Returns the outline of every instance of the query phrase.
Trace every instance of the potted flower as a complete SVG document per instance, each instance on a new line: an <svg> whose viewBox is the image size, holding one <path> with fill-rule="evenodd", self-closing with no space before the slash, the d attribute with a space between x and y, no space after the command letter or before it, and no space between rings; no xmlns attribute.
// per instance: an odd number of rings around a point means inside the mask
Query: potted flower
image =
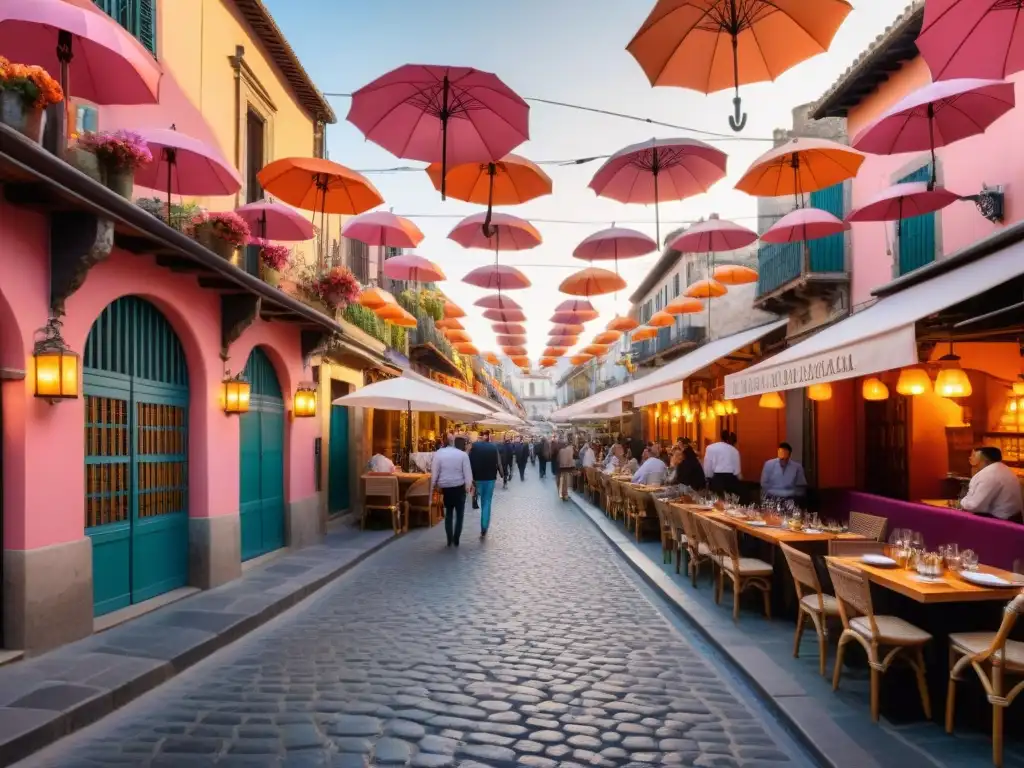
<svg viewBox="0 0 1024 768"><path fill-rule="evenodd" d="M290 258L290 250L286 246L274 244L264 240L257 239L252 243L260 248L259 258L260 262L260 276L269 286L278 287L280 282L281 274L287 268Z"/></svg>
<svg viewBox="0 0 1024 768"><path fill-rule="evenodd" d="M357 300L360 293L360 286L358 281L350 270L344 267L336 266L321 276L317 283L317 292L325 303L333 309L344 309L348 304Z"/></svg>
<svg viewBox="0 0 1024 768"><path fill-rule="evenodd" d="M200 244L229 261L236 263L237 250L249 242L251 235L248 225L240 216L232 212L203 212L193 218L190 224L191 234Z"/></svg>
<svg viewBox="0 0 1024 768"><path fill-rule="evenodd" d="M127 198L131 198L135 172L138 168L151 162L153 158L147 142L141 135L129 131L119 130L114 132L86 133L77 140L78 147L95 155L98 161L102 183L110 189Z"/></svg>
<svg viewBox="0 0 1024 768"><path fill-rule="evenodd" d="M25 135L37 143L41 143L45 118L44 110L49 106L63 101L64 95L61 86L41 67L12 63L0 55L0 121Z"/></svg>

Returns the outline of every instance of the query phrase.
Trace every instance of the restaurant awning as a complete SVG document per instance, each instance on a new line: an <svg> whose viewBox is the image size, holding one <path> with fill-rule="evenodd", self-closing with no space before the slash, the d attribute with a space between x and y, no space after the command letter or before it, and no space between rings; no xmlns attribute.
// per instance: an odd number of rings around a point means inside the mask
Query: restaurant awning
<svg viewBox="0 0 1024 768"><path fill-rule="evenodd" d="M925 281L910 285L901 291L884 296L872 305L828 327L805 340L754 366L725 378L725 396L730 399L842 380L917 364L916 326L917 322L1024 274L1024 243L1018 243L980 260L970 262Z"/></svg>

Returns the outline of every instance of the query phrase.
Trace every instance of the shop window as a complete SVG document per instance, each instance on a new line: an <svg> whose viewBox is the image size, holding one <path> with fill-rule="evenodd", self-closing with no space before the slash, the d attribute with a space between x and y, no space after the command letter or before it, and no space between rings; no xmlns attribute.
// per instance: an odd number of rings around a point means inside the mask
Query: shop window
<svg viewBox="0 0 1024 768"><path fill-rule="evenodd" d="M673 298L678 297L680 293L680 277L677 272L673 277Z"/></svg>
<svg viewBox="0 0 1024 768"><path fill-rule="evenodd" d="M156 28L157 0L94 0L95 4L114 19L137 39L152 53L156 56L157 51Z"/></svg>
<svg viewBox="0 0 1024 768"><path fill-rule="evenodd" d="M903 275L928 264L934 261L936 256L936 213L929 213L924 215L903 219L901 223L898 244L898 274ZM931 165L925 165L903 178L899 179L899 183L910 182L928 182L931 177Z"/></svg>

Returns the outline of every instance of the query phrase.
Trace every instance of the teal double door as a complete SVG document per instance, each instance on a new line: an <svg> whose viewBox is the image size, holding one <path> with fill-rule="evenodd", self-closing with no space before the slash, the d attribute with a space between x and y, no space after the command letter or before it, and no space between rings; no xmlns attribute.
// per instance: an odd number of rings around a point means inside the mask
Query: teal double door
<svg viewBox="0 0 1024 768"><path fill-rule="evenodd" d="M328 453L329 457L328 466L329 473L328 482L328 493L329 513L334 513L350 509L349 460L349 410L347 406L331 405L331 411Z"/></svg>
<svg viewBox="0 0 1024 768"><path fill-rule="evenodd" d="M94 612L96 616L146 600L188 584L188 432L189 398L188 373L184 351L172 327L156 307L141 298L130 296L118 299L106 307L90 329L83 361L83 386L85 405L85 529L93 544Z"/></svg>
<svg viewBox="0 0 1024 768"><path fill-rule="evenodd" d="M265 353L257 347L251 353L244 369L244 375L251 386L250 410L240 416L240 502L241 558L245 561L283 547L285 543L284 523L285 513L284 484L284 427L285 409L281 387L271 362Z"/></svg>

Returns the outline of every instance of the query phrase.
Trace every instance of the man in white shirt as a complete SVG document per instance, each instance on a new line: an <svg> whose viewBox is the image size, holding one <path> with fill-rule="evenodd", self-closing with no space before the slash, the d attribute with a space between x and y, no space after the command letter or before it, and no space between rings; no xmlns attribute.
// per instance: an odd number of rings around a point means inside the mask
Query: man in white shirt
<svg viewBox="0 0 1024 768"><path fill-rule="evenodd" d="M722 433L720 441L707 446L704 459L704 466L705 476L708 480L708 488L714 493L721 496L727 493L738 495L741 489L741 459L739 451L734 447L737 439L735 433L726 431Z"/></svg>
<svg viewBox="0 0 1024 768"><path fill-rule="evenodd" d="M589 468L594 466L596 461L596 455L593 447L589 442L585 446L581 455L581 464L583 468Z"/></svg>
<svg viewBox="0 0 1024 768"><path fill-rule="evenodd" d="M970 480L968 492L960 502L961 508L979 516L995 518L1019 523L1023 521L1024 503L1018 478L1012 470L1003 463L1000 449L988 445L974 449L970 459L971 466L980 467Z"/></svg>
<svg viewBox="0 0 1024 768"><path fill-rule="evenodd" d="M393 462L382 454L378 453L373 455L368 463L368 471L375 473L395 473L395 466Z"/></svg>
<svg viewBox="0 0 1024 768"><path fill-rule="evenodd" d="M664 462L658 457L652 455L644 461L644 462L632 476L631 481L636 484L653 485L659 486L664 484L667 468Z"/></svg>
<svg viewBox="0 0 1024 768"><path fill-rule="evenodd" d="M431 498L435 487L441 489L445 511L445 528L448 546L458 547L463 525L466 496L473 489L473 476L469 455L464 451L454 447L454 439L449 435L448 445L435 453L432 463L431 482Z"/></svg>
<svg viewBox="0 0 1024 768"><path fill-rule="evenodd" d="M603 471L607 474L613 474L622 465L625 448L619 443L615 443L612 447L606 460Z"/></svg>

